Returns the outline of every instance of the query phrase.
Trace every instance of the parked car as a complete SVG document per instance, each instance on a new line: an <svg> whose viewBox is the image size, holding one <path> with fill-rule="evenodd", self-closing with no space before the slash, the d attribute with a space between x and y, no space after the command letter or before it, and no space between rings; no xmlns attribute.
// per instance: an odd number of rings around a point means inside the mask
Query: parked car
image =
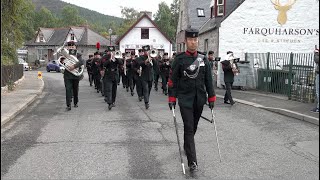
<svg viewBox="0 0 320 180"><path fill-rule="evenodd" d="M29 70L29 66L27 62L23 59L22 58L18 58L19 64L23 64L23 68L26 72L27 71Z"/></svg>
<svg viewBox="0 0 320 180"><path fill-rule="evenodd" d="M61 65L59 65L58 60L50 60L52 61L48 61L50 62L48 63L46 68L47 72L53 71L60 72L61 72L61 68L60 70Z"/></svg>

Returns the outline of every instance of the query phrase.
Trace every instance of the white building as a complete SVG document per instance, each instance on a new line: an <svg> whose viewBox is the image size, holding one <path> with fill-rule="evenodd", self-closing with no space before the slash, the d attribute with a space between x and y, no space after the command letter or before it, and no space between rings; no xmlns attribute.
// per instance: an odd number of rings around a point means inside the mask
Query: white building
<svg viewBox="0 0 320 180"><path fill-rule="evenodd" d="M120 37L116 43L119 47L119 50L124 53L124 52L128 52L135 51L136 54L138 54L138 50L142 48L142 46L146 45L150 45L151 49L152 48L158 49L159 52L163 51L169 53L170 56L173 52L172 51L172 43L168 36L162 32L152 20L151 17L151 13L149 12L143 12L143 15L138 19L136 23L132 25L128 31L122 36Z"/></svg>
<svg viewBox="0 0 320 180"><path fill-rule="evenodd" d="M301 53L311 53L314 51L315 45L319 45L319 1L315 0L299 0L295 1L291 0L280 0L278 5L275 5L276 0L246 0L238 7L226 18L221 23L219 29L219 49L220 55L224 55L227 51L232 50L237 57L245 56L242 54L246 52L253 53L263 53L267 52L278 53L286 53L290 52Z"/></svg>

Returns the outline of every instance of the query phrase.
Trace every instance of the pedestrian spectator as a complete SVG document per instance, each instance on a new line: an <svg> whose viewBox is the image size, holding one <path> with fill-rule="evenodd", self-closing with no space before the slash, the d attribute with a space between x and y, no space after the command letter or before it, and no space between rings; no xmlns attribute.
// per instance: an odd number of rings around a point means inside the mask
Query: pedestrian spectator
<svg viewBox="0 0 320 180"><path fill-rule="evenodd" d="M224 71L224 78L225 86L226 90L224 98L224 102L225 104L229 104L234 105L235 103L232 97L231 92L232 87L234 80L234 76L236 72L234 70L231 62L234 58L233 56L233 52L232 51L228 51L225 60L221 62L223 71Z"/></svg>
<svg viewBox="0 0 320 180"><path fill-rule="evenodd" d="M316 92L317 104L315 108L310 111L314 112L319 113L319 49L316 49L314 53L314 60L316 64L316 70L315 68L316 78L315 78Z"/></svg>

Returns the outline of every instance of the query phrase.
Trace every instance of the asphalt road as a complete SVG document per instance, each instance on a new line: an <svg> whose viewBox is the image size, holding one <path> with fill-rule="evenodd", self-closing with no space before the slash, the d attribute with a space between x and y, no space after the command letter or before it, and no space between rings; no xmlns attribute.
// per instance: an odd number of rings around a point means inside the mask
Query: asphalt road
<svg viewBox="0 0 320 180"><path fill-rule="evenodd" d="M195 178L182 174L176 137L172 115L168 108L167 99L161 92L151 91L150 110L145 110L143 102L138 102L137 95L133 97L123 89L122 85L118 86L118 94L115 108L109 111L103 97L90 87L86 76L80 83L80 99L79 106L66 113L65 108L65 92L62 74L53 72L49 73L44 72L45 89L41 97L5 127L1 129L1 179L112 179L116 178L129 179L172 179ZM231 108L219 98L215 109L217 126L220 143L222 160L220 164L213 125L203 120L200 121L198 131L196 135L196 144L199 168L198 178L203 179L319 179L319 127L308 123L245 105L237 104ZM176 110L181 142L183 142L183 128L179 109ZM202 115L210 117L210 110L206 107ZM183 161L187 164L185 155Z"/></svg>

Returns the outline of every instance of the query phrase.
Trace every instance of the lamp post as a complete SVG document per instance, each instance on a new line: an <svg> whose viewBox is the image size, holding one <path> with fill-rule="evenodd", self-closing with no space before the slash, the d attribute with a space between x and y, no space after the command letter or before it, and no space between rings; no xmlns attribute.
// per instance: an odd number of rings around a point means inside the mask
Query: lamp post
<svg viewBox="0 0 320 180"><path fill-rule="evenodd" d="M112 30L111 27L108 31L110 36L110 47L111 45L111 38Z"/></svg>

